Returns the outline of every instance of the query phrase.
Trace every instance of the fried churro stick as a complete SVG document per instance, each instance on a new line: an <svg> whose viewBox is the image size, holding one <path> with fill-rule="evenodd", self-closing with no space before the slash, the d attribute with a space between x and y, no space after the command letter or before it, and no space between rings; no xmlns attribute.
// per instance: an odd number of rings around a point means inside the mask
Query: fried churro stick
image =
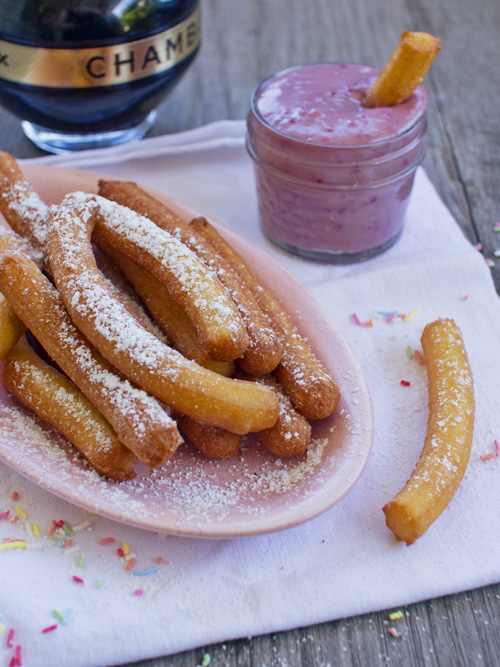
<svg viewBox="0 0 500 667"><path fill-rule="evenodd" d="M4 358L7 353L12 349L25 331L25 326L17 316L12 307L8 302L3 295L0 295L0 359ZM0 255L6 251L14 249L28 249L23 241L15 232L8 230L0 229Z"/></svg>
<svg viewBox="0 0 500 667"><path fill-rule="evenodd" d="M198 421L223 428L234 433L243 434L271 427L278 417L278 403L272 392L253 383L230 379L203 368L162 343L137 322L110 293L95 264L90 239L95 222L101 215L101 210L93 198L70 198L60 206L51 208L48 218L47 246L52 272L59 291L74 323L113 365L148 392L172 408ZM177 269L182 272L182 265L179 261Z"/></svg>
<svg viewBox="0 0 500 667"><path fill-rule="evenodd" d="M2 366L1 373L2 382L7 391L21 403L32 410L44 421L53 426L72 443L82 455L99 473L117 481L124 481L135 477L134 467L136 456L123 445L110 425L73 382L37 357L25 338L20 340L13 350L8 354Z"/></svg>
<svg viewBox="0 0 500 667"><path fill-rule="evenodd" d="M20 168L15 160L10 154L0 151L0 211L12 229L31 243L33 250L28 253L41 267L44 262L44 250L46 234L46 226L45 221L47 213L47 206L26 180Z"/></svg>
<svg viewBox="0 0 500 667"><path fill-rule="evenodd" d="M252 291L262 309L274 323L277 331L285 343L283 354L280 363L274 373L279 383L301 415L308 419L320 419L329 416L335 409L340 399L340 393L334 380L330 377L277 300L259 281L249 268L243 259L204 218L197 218L190 223L234 268Z"/></svg>
<svg viewBox="0 0 500 667"><path fill-rule="evenodd" d="M393 532L398 540L411 544L424 533L448 505L454 495L465 472L470 455L473 434L475 409L473 378L460 330L452 319L441 319L426 325L421 338L428 375L429 399L429 411L427 431L423 448L416 466L405 486L383 509L387 525Z"/></svg>
<svg viewBox="0 0 500 667"><path fill-rule="evenodd" d="M388 62L380 72L376 80L368 90L362 104L367 107L375 107L394 106L407 100L422 82L441 47L440 40L427 33L421 32L412 32L404 31L396 48Z"/></svg>
<svg viewBox="0 0 500 667"><path fill-rule="evenodd" d="M0 290L10 302L16 313L37 339L48 354L99 410L114 428L123 444L135 453L137 457L151 467L161 466L174 453L181 440L175 424L163 408L160 403L143 391L133 386L107 362L97 350L92 347L71 321L59 294L27 255L19 251L12 251L3 255L0 261Z"/></svg>
<svg viewBox="0 0 500 667"><path fill-rule="evenodd" d="M184 437L188 439L202 454L205 458L222 460L237 457L240 452L241 436L220 428L200 423L184 415L174 414L179 428Z"/></svg>
<svg viewBox="0 0 500 667"><path fill-rule="evenodd" d="M65 198L59 207L52 207L48 217L54 229L54 216L62 220L65 211L78 205L89 216L91 208L96 217L94 235L96 242L103 242L116 248L136 262L166 285L174 299L183 307L196 329L209 355L222 360L234 360L243 354L248 345L248 336L240 315L227 291L210 269L191 251L169 233L161 229L150 220L127 208L98 195L73 193Z"/></svg>
<svg viewBox="0 0 500 667"><path fill-rule="evenodd" d="M254 296L247 288L238 275L225 259L213 252L213 248L185 222L160 202L132 182L108 181L100 180L99 185L99 193L109 199L119 203L147 217L163 229L169 232L189 248L214 271L233 299L241 315L249 337L249 344L242 357L238 360L238 364L250 374L261 375L271 372L278 365L283 349L282 342L270 325L269 321L260 308Z"/></svg>
<svg viewBox="0 0 500 667"><path fill-rule="evenodd" d="M102 250L110 256L126 277L144 303L156 323L170 341L174 348L181 352L185 357L194 361L202 366L227 377L232 376L235 366L233 361L221 361L209 356L201 344L195 329L185 312L171 296L167 288L151 274L114 248L105 244L101 244Z"/></svg>
<svg viewBox="0 0 500 667"><path fill-rule="evenodd" d="M263 430L257 434L258 439L271 453L282 458L300 456L305 453L310 443L312 430L309 422L295 409L290 400L283 392L278 382L270 375L260 377L239 373L238 377L258 382L272 389L278 399L280 408L278 420L270 429Z"/></svg>

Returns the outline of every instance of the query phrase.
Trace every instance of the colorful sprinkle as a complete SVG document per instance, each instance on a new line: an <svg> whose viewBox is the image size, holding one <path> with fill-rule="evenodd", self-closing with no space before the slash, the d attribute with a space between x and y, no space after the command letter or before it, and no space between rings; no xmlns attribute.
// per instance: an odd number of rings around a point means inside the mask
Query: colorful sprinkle
<svg viewBox="0 0 500 667"><path fill-rule="evenodd" d="M406 380L401 380L400 383L401 385L406 386L410 386L410 382Z"/></svg>
<svg viewBox="0 0 500 667"><path fill-rule="evenodd" d="M58 619L56 620L62 621L64 616L63 615L62 613L55 609L52 611L53 615Z"/></svg>
<svg viewBox="0 0 500 667"><path fill-rule="evenodd" d="M5 631L6 627L7 626L1 625L0 626L0 635Z"/></svg>
<svg viewBox="0 0 500 667"><path fill-rule="evenodd" d="M73 574L72 579L75 583L84 584L84 580L81 578Z"/></svg>
<svg viewBox="0 0 500 667"><path fill-rule="evenodd" d="M125 541L122 545L122 549L124 556L126 556L128 555L130 550L129 548L129 544L126 542Z"/></svg>
<svg viewBox="0 0 500 667"><path fill-rule="evenodd" d="M354 314L353 312L352 317L352 318L355 324L359 326L361 325L361 322L355 312Z"/></svg>
<svg viewBox="0 0 500 667"><path fill-rule="evenodd" d="M104 545L104 546L107 545L113 544L115 541L116 540L112 537L108 537L100 540L99 544Z"/></svg>
<svg viewBox="0 0 500 667"><path fill-rule="evenodd" d="M15 633L15 631L14 629L10 629L8 633L7 639L7 643L6 644L8 648L12 648L13 646L13 641Z"/></svg>
<svg viewBox="0 0 500 667"><path fill-rule="evenodd" d="M132 593L136 596L142 596L144 594L144 590L142 589L137 589Z"/></svg>
<svg viewBox="0 0 500 667"><path fill-rule="evenodd" d="M403 318L405 322L407 322L414 318L418 313L420 311L416 310L405 316Z"/></svg>
<svg viewBox="0 0 500 667"><path fill-rule="evenodd" d="M389 634L390 633L392 637L397 638L400 636L397 630L393 627L392 626L389 630Z"/></svg>
<svg viewBox="0 0 500 667"><path fill-rule="evenodd" d="M9 664L9 667L21 667L22 665L22 650L20 645L16 645L15 653L11 660Z"/></svg>
<svg viewBox="0 0 500 667"><path fill-rule="evenodd" d="M90 521L87 520L83 522L82 523L72 527L73 532L79 532L85 529L90 526Z"/></svg>
<svg viewBox="0 0 500 667"><path fill-rule="evenodd" d="M418 350L414 350L414 355L420 365L423 365L424 363L424 359L422 355Z"/></svg>
<svg viewBox="0 0 500 667"><path fill-rule="evenodd" d="M135 575L136 576L148 576L154 574L158 571L158 567L151 567L151 568L143 570L131 570L131 574Z"/></svg>
<svg viewBox="0 0 500 667"><path fill-rule="evenodd" d="M10 511L11 510L7 510L1 513L0 514L0 520L7 519L9 517Z"/></svg>
<svg viewBox="0 0 500 667"><path fill-rule="evenodd" d="M16 505L15 510L19 516L23 519L27 519L27 515L26 511L22 508Z"/></svg>
<svg viewBox="0 0 500 667"><path fill-rule="evenodd" d="M208 667L211 661L211 657L210 654L206 653L203 656L201 663L201 667Z"/></svg>
<svg viewBox="0 0 500 667"><path fill-rule="evenodd" d="M70 623L71 620L73 615L73 610L71 609L69 609L65 611L62 621L62 624L66 626Z"/></svg>
<svg viewBox="0 0 500 667"><path fill-rule="evenodd" d="M58 628L58 626L57 624L53 624L53 625L47 627L42 630L42 633L48 633L53 631Z"/></svg>
<svg viewBox="0 0 500 667"><path fill-rule="evenodd" d="M398 610L398 611L390 613L389 615L389 619L392 620L397 620L403 618L403 614L402 611Z"/></svg>
<svg viewBox="0 0 500 667"><path fill-rule="evenodd" d="M125 570L129 572L132 571L136 564L136 560L135 558L131 558L127 563Z"/></svg>
<svg viewBox="0 0 500 667"><path fill-rule="evenodd" d="M96 587L97 589L101 589L103 586L103 580L101 579L100 578L97 582Z"/></svg>
<svg viewBox="0 0 500 667"><path fill-rule="evenodd" d="M27 545L27 544L26 540L15 540L13 541L7 542L0 544L0 550L21 549L26 549Z"/></svg>
<svg viewBox="0 0 500 667"><path fill-rule="evenodd" d="M19 497L19 493L16 491L14 491L11 496L11 498L13 501L17 501L18 497Z"/></svg>
<svg viewBox="0 0 500 667"><path fill-rule="evenodd" d="M484 461L500 456L500 441L497 439L494 440L495 451L480 456L480 459Z"/></svg>
<svg viewBox="0 0 500 667"><path fill-rule="evenodd" d="M167 562L160 556L156 558L156 562L159 564L164 564Z"/></svg>
<svg viewBox="0 0 500 667"><path fill-rule="evenodd" d="M82 554L79 554L76 563L78 567L83 568L85 567L85 565Z"/></svg>
<svg viewBox="0 0 500 667"><path fill-rule="evenodd" d="M122 558L126 555L125 554L123 550L120 546L117 550L117 555L121 558Z"/></svg>
<svg viewBox="0 0 500 667"><path fill-rule="evenodd" d="M406 348L406 353L409 359L412 359L414 355L412 349L410 345L409 344Z"/></svg>

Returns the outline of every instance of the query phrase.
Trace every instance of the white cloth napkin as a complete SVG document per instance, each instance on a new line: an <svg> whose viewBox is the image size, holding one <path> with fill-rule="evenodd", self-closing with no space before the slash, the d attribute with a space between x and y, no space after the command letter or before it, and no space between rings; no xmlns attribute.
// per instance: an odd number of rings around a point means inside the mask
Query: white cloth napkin
<svg viewBox="0 0 500 667"><path fill-rule="evenodd" d="M418 173L403 236L394 248L370 262L344 267L306 261L283 253L266 241L258 229L252 165L245 152L243 122L223 122L174 136L147 139L136 145L40 159L35 163L74 166L133 180L176 197L223 222L264 249L305 284L346 335L361 362L371 391L375 415L374 449L365 472L353 491L340 504L306 524L273 535L230 540L206 540L161 536L89 514L38 488L0 463L0 512L20 506L45 535L52 519L64 519L72 526L90 523L72 537L79 549L69 553L47 538L27 537L24 518L14 524L0 519L0 537L24 538L43 547L0 553L0 662L7 665L19 644L25 666L43 666L51 664L92 667L118 664L172 653L220 641L297 627L401 605L496 582L500 579L498 501L500 456L484 461L480 456L494 450L493 439L500 436L495 398L500 392L500 366L497 353L500 336L500 306L488 269L481 255L467 242L421 168ZM407 356L405 347L418 348L423 325L440 316L453 316L463 333L475 377L477 416L473 449L468 471L450 506L420 540L410 547L397 543L386 526L381 508L406 481L422 446L427 416L426 368ZM127 542L140 570L158 569L148 576L135 577L126 572L115 550ZM397 318L389 322L378 311L418 312L408 321ZM353 312L363 321L374 317L373 328L355 325ZM101 538L114 537L115 544L100 545ZM410 386L401 386L400 379L410 380ZM12 491L20 493L16 502L11 498ZM15 633L7 643L9 629Z"/></svg>

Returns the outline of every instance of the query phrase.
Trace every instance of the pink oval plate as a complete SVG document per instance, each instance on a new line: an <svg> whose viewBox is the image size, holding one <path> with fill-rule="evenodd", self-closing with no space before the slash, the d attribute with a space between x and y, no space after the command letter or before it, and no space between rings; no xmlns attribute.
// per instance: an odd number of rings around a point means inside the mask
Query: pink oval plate
<svg viewBox="0 0 500 667"><path fill-rule="evenodd" d="M250 243L216 222L212 221L249 263L252 268L283 304L331 374L335 377L342 394L341 402L334 416L313 424L313 441L306 456L293 459L278 459L269 453L251 436L244 438L241 458L221 462L204 459L190 444L182 445L171 461L160 470L151 471L139 463L135 480L118 484L101 477L91 469L64 439L47 426L37 421L0 388L0 457L6 464L45 489L68 501L105 517L142 528L175 535L212 538L241 537L278 531L305 522L328 509L345 497L361 476L370 454L373 438L373 414L369 391L361 369L349 345L340 331L303 287L279 265ZM58 203L65 193L76 190L95 191L99 176L86 171L30 166L25 168L26 176L47 203ZM167 197L154 193L179 215L188 220L201 214Z"/></svg>

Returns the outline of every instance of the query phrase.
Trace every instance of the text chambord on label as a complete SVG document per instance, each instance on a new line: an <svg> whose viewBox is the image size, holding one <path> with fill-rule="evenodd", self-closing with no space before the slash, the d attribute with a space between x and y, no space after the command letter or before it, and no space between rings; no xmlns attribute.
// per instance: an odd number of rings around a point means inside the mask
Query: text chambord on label
<svg viewBox="0 0 500 667"><path fill-rule="evenodd" d="M177 25L153 36L139 40L108 46L86 49L55 49L30 47L3 41L0 45L0 53L6 66L0 68L0 78L30 85L52 87L69 88L119 85L164 72L181 62L195 52L200 42L200 11L196 10L192 15Z"/></svg>

